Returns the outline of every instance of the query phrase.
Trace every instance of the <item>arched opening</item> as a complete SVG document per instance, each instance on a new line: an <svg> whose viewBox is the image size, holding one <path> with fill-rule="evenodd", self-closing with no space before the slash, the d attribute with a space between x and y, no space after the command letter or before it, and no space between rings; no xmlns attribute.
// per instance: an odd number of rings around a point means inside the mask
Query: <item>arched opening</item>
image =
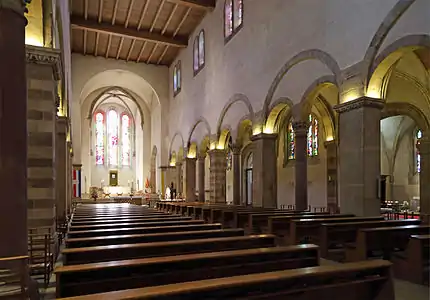
<svg viewBox="0 0 430 300"><path fill-rule="evenodd" d="M252 206L253 200L252 202L253 178L253 154L254 153L250 152L247 157L245 161L246 161L245 168L245 200L246 198L245 203L247 205Z"/></svg>

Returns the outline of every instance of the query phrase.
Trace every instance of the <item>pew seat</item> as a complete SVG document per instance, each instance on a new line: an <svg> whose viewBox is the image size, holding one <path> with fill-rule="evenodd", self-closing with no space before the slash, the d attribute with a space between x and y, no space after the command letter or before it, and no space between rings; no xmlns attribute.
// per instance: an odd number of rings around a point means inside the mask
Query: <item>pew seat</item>
<svg viewBox="0 0 430 300"><path fill-rule="evenodd" d="M145 222L147 221L137 223L133 222L115 223L100 224L94 225L73 225L73 224L69 227L69 231L72 232L76 231L97 230L103 229L124 228L146 227L149 226L154 227L180 225L187 225L204 224L204 220L169 220L157 219L152 222Z"/></svg>

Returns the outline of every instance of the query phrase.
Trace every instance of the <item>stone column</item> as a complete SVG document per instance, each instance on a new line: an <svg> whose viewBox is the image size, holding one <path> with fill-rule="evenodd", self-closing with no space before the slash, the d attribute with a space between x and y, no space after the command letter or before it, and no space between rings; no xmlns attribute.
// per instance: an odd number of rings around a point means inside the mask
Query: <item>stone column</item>
<svg viewBox="0 0 430 300"><path fill-rule="evenodd" d="M205 156L199 156L197 160L198 176L198 192L199 190L198 201L201 202L205 202Z"/></svg>
<svg viewBox="0 0 430 300"><path fill-rule="evenodd" d="M254 143L253 162L253 206L258 207L273 208L277 207L277 167L276 144L277 134L267 134L261 133L251 137L251 141Z"/></svg>
<svg viewBox="0 0 430 300"><path fill-rule="evenodd" d="M421 159L420 172L419 176L420 180L420 213L423 221L430 224L430 185L429 187L430 179L430 138L429 133L424 132L424 134L420 141L419 148Z"/></svg>
<svg viewBox="0 0 430 300"><path fill-rule="evenodd" d="M186 192L185 194L187 203L188 202L193 202L197 199L195 199L196 187L196 158L188 158L188 156L185 160L185 167Z"/></svg>
<svg viewBox="0 0 430 300"><path fill-rule="evenodd" d="M375 99L363 97L358 99L335 106L335 110L339 113L339 147L338 151L339 163L339 172L338 170L340 209L341 213L352 213L358 216L373 216L380 215L380 199L378 199L378 181L380 174L380 128L381 110L384 105L384 101L379 99Z"/></svg>
<svg viewBox="0 0 430 300"><path fill-rule="evenodd" d="M62 223L65 221L67 213L67 197L66 193L67 187L67 166L68 162L67 143L66 139L67 129L67 117L57 117L56 130L57 134L56 138L57 138L55 145L56 151L55 163L56 169L56 213L58 222Z"/></svg>
<svg viewBox="0 0 430 300"><path fill-rule="evenodd" d="M11 1L0 0L0 188L2 194L0 202L0 257L5 257L27 255L27 121L27 102L25 54L25 30L26 20L24 16L24 8L21 0Z"/></svg>
<svg viewBox="0 0 430 300"><path fill-rule="evenodd" d="M210 202L217 203L226 203L226 167L227 163L226 158L226 154L225 150L217 149L213 149L208 152L210 159Z"/></svg>
<svg viewBox="0 0 430 300"><path fill-rule="evenodd" d="M306 210L308 206L307 165L308 151L307 139L309 124L308 122L300 121L294 122L292 124L294 130L295 142L295 207L296 210Z"/></svg>
<svg viewBox="0 0 430 300"><path fill-rule="evenodd" d="M331 140L333 141L328 141L324 143L326 150L326 157L327 179L327 206L330 212L338 212L339 209L337 193L337 145L335 140Z"/></svg>
<svg viewBox="0 0 430 300"><path fill-rule="evenodd" d="M240 205L241 203L241 163L240 165L241 157L241 148L236 146L234 146L232 150L232 160L233 182L233 204L236 205Z"/></svg>
<svg viewBox="0 0 430 300"><path fill-rule="evenodd" d="M67 215L70 215L72 212L72 195L73 191L72 190L72 161L73 157L72 152L72 145L70 141L68 142L67 143L67 190L66 194L67 196Z"/></svg>
<svg viewBox="0 0 430 300"><path fill-rule="evenodd" d="M27 46L27 78L28 100L27 98L28 112L27 116L28 122L28 225L31 228L37 228L38 233L47 232L50 227L53 232L55 229L56 210L55 207L55 138L56 136L55 127L57 107L57 82L60 78L61 66L61 54L59 50L47 48L31 46Z"/></svg>
<svg viewBox="0 0 430 300"><path fill-rule="evenodd" d="M176 174L177 174L176 178L176 182L177 198L179 198L179 195L183 196L183 170L182 166L183 166L182 162L176 162Z"/></svg>

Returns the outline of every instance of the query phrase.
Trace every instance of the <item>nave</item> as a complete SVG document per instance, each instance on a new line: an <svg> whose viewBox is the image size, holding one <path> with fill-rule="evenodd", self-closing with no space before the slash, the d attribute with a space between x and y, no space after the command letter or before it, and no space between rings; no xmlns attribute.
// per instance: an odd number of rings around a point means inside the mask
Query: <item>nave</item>
<svg viewBox="0 0 430 300"><path fill-rule="evenodd" d="M351 214L333 214L319 212L257 208L229 205L162 201L155 203L153 208L127 204L81 204L77 206L72 216L58 266L55 270L57 299L267 299L314 299L320 297L363 299L401 299L394 288L399 279L407 283L409 295L415 291L410 286L419 287L416 291L425 292L428 283L429 225L422 225L418 219L402 220L387 220L385 216L369 217L357 217ZM418 293L414 299L420 299Z"/></svg>

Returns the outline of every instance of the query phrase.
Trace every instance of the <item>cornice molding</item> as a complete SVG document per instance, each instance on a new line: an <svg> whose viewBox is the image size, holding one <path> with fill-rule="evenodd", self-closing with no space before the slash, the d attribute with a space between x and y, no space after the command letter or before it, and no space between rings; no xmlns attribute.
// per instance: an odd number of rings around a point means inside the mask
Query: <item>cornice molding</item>
<svg viewBox="0 0 430 300"><path fill-rule="evenodd" d="M0 0L0 10L3 9L9 9L17 13L22 16L27 12L26 4L30 2L29 1L19 0Z"/></svg>
<svg viewBox="0 0 430 300"><path fill-rule="evenodd" d="M60 50L49 48L41 47L26 45L26 62L35 64L44 65L48 65L52 66L54 76L55 80L60 80L62 77L62 69L61 54Z"/></svg>
<svg viewBox="0 0 430 300"><path fill-rule="evenodd" d="M255 135L254 135L250 137L250 140L253 141L264 139L269 139L276 140L278 136L278 134L274 133L260 133Z"/></svg>
<svg viewBox="0 0 430 300"><path fill-rule="evenodd" d="M385 101L381 99L372 98L368 97L362 97L357 99L333 106L337 113L343 113L351 111L357 109L365 107L367 107L374 108L383 110L382 109L385 105Z"/></svg>

